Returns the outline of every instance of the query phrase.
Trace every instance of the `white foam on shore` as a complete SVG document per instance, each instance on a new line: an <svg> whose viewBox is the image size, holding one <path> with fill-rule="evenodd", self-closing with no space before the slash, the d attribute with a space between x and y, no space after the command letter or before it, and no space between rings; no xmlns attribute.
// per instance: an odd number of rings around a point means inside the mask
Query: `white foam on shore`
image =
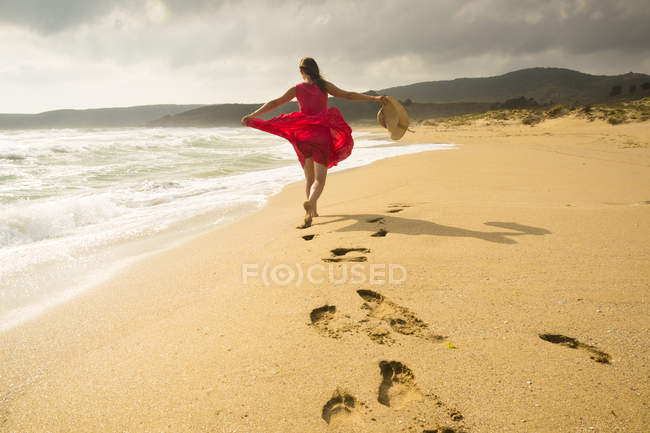
<svg viewBox="0 0 650 433"><path fill-rule="evenodd" d="M224 223L232 221L257 209L287 184L301 180L303 176L290 145L282 139L249 128L173 129L127 129L100 130L28 131L0 135L0 154L11 154L12 158L0 161L0 198L3 209L0 219L0 331L9 329L75 296L109 276L137 257L167 248L175 242ZM368 164L380 159L426 151L454 148L450 144L398 144L381 138L381 133L355 133L355 148L350 158L330 171L335 172ZM24 194L24 198L15 199L16 194Z"/></svg>

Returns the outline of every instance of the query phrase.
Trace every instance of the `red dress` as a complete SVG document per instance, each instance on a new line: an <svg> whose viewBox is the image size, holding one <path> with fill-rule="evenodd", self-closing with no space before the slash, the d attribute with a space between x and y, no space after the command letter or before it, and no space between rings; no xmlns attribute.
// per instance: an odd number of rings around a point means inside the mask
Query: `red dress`
<svg viewBox="0 0 650 433"><path fill-rule="evenodd" d="M342 116L339 110L333 107L327 108L328 98L327 94L321 91L317 84L303 82L295 86L300 111L287 114L282 114L267 121L257 118L250 119L247 123L248 126L280 136L291 142L302 166L304 165L306 158L313 157L314 161L327 166L332 167L349 156L352 150L354 142L351 133L351 129Z"/></svg>

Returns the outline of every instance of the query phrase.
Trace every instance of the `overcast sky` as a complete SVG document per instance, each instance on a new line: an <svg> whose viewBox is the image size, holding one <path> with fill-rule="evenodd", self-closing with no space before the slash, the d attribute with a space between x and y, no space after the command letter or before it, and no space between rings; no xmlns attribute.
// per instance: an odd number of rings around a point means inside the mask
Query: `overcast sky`
<svg viewBox="0 0 650 433"><path fill-rule="evenodd" d="M345 90L366 91L423 81L496 75L518 69L536 66L564 67L595 74L617 74L632 71L650 74L650 0L574 0L568 1L510 0L386 0L339 1L285 0L264 1L170 0L0 0L0 112L37 112L59 108L85 108L170 103L262 102L277 96L300 80L297 64L303 55L316 58L326 78Z"/></svg>

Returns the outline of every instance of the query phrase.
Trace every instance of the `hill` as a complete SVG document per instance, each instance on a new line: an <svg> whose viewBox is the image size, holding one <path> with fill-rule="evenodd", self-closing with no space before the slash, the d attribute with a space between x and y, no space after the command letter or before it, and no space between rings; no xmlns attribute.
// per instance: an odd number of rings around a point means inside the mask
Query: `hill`
<svg viewBox="0 0 650 433"><path fill-rule="evenodd" d="M395 97L404 103L411 119L415 121L424 119L478 113L499 109L524 108L537 105L549 106L555 103L580 104L639 98L650 94L650 75L630 73L614 76L597 76L561 68L532 68L512 72L498 76L482 78L465 78L443 81L424 82L405 86L383 89L378 92L368 90L368 94L387 94ZM241 117L257 108L260 104L222 104L201 107L187 112L169 116L149 123L153 126L237 126ZM357 103L330 97L329 105L338 108L347 120L353 122L373 120L376 116L378 106L374 103ZM293 101L261 117L267 118L299 109Z"/></svg>
<svg viewBox="0 0 650 433"><path fill-rule="evenodd" d="M142 126L151 121L167 115L173 115L202 106L197 104L185 105L163 104L165 105L152 105L78 110L70 109L55 110L36 114L0 114L0 129L62 128L109 127Z"/></svg>
<svg viewBox="0 0 650 433"><path fill-rule="evenodd" d="M605 101L614 93L618 96L627 96L634 97L637 92L647 91L650 86L650 75L634 73L612 76L592 75L568 69L539 67L515 71L497 76L481 78L462 78L451 80L424 82L379 90L379 92L403 100L409 99L415 102L434 102L438 103L455 102L499 102L521 96L532 98L541 103L593 103Z"/></svg>
<svg viewBox="0 0 650 433"><path fill-rule="evenodd" d="M403 102L412 120L418 120L484 112L497 109L525 108L538 105L549 106L555 103L574 104L587 104L637 99L650 96L650 75L631 73L613 76L593 75L567 69L540 67L520 70L493 77L477 78L462 78L451 80L424 82L379 90L380 94L392 95ZM158 105L80 110L58 110L35 114L0 114L0 129L17 128L115 127L130 126L237 126L242 116L254 110L262 104L218 104L214 105ZM330 97L329 105L338 108L350 122L369 121L375 119L378 108L377 103L357 103ZM293 101L261 117L268 118L279 114L298 110L297 104ZM369 90L367 94L379 94Z"/></svg>
<svg viewBox="0 0 650 433"><path fill-rule="evenodd" d="M241 118L261 106L263 104L217 104L204 106L174 115L169 115L157 120L147 123L150 126L239 126ZM352 121L364 119L371 119L375 117L378 109L378 103L357 103L336 98L329 98L329 106L338 108L347 120ZM290 102L260 117L266 119L276 116L282 113L290 113L299 109L296 102Z"/></svg>
<svg viewBox="0 0 650 433"><path fill-rule="evenodd" d="M148 126L191 127L222 126L238 126L242 117L258 108L262 104L220 104L200 107L192 110L174 115L170 115L148 123ZM412 119L422 119L434 117L451 116L471 113L484 112L488 110L498 108L500 104L490 103L461 102L457 103L438 104L432 103L411 103L406 107ZM338 108L348 122L375 121L379 104L371 102L353 102L337 98L329 98L328 106ZM287 113L298 110L297 102L290 102L260 117L266 119L276 116L282 113Z"/></svg>

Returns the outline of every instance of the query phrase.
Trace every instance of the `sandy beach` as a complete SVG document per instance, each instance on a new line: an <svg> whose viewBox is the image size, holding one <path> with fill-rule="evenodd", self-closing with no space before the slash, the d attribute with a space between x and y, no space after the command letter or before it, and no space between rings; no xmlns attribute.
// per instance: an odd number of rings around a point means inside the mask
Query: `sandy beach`
<svg viewBox="0 0 650 433"><path fill-rule="evenodd" d="M304 184L291 184L256 213L133 264L108 281L22 325L0 335L0 432L286 432L357 431L380 432L646 432L649 425L650 313L647 306L650 281L650 129L647 122L616 125L562 117L535 125L417 126L404 142L455 143L458 148L390 158L329 176L313 227L299 231Z"/></svg>

